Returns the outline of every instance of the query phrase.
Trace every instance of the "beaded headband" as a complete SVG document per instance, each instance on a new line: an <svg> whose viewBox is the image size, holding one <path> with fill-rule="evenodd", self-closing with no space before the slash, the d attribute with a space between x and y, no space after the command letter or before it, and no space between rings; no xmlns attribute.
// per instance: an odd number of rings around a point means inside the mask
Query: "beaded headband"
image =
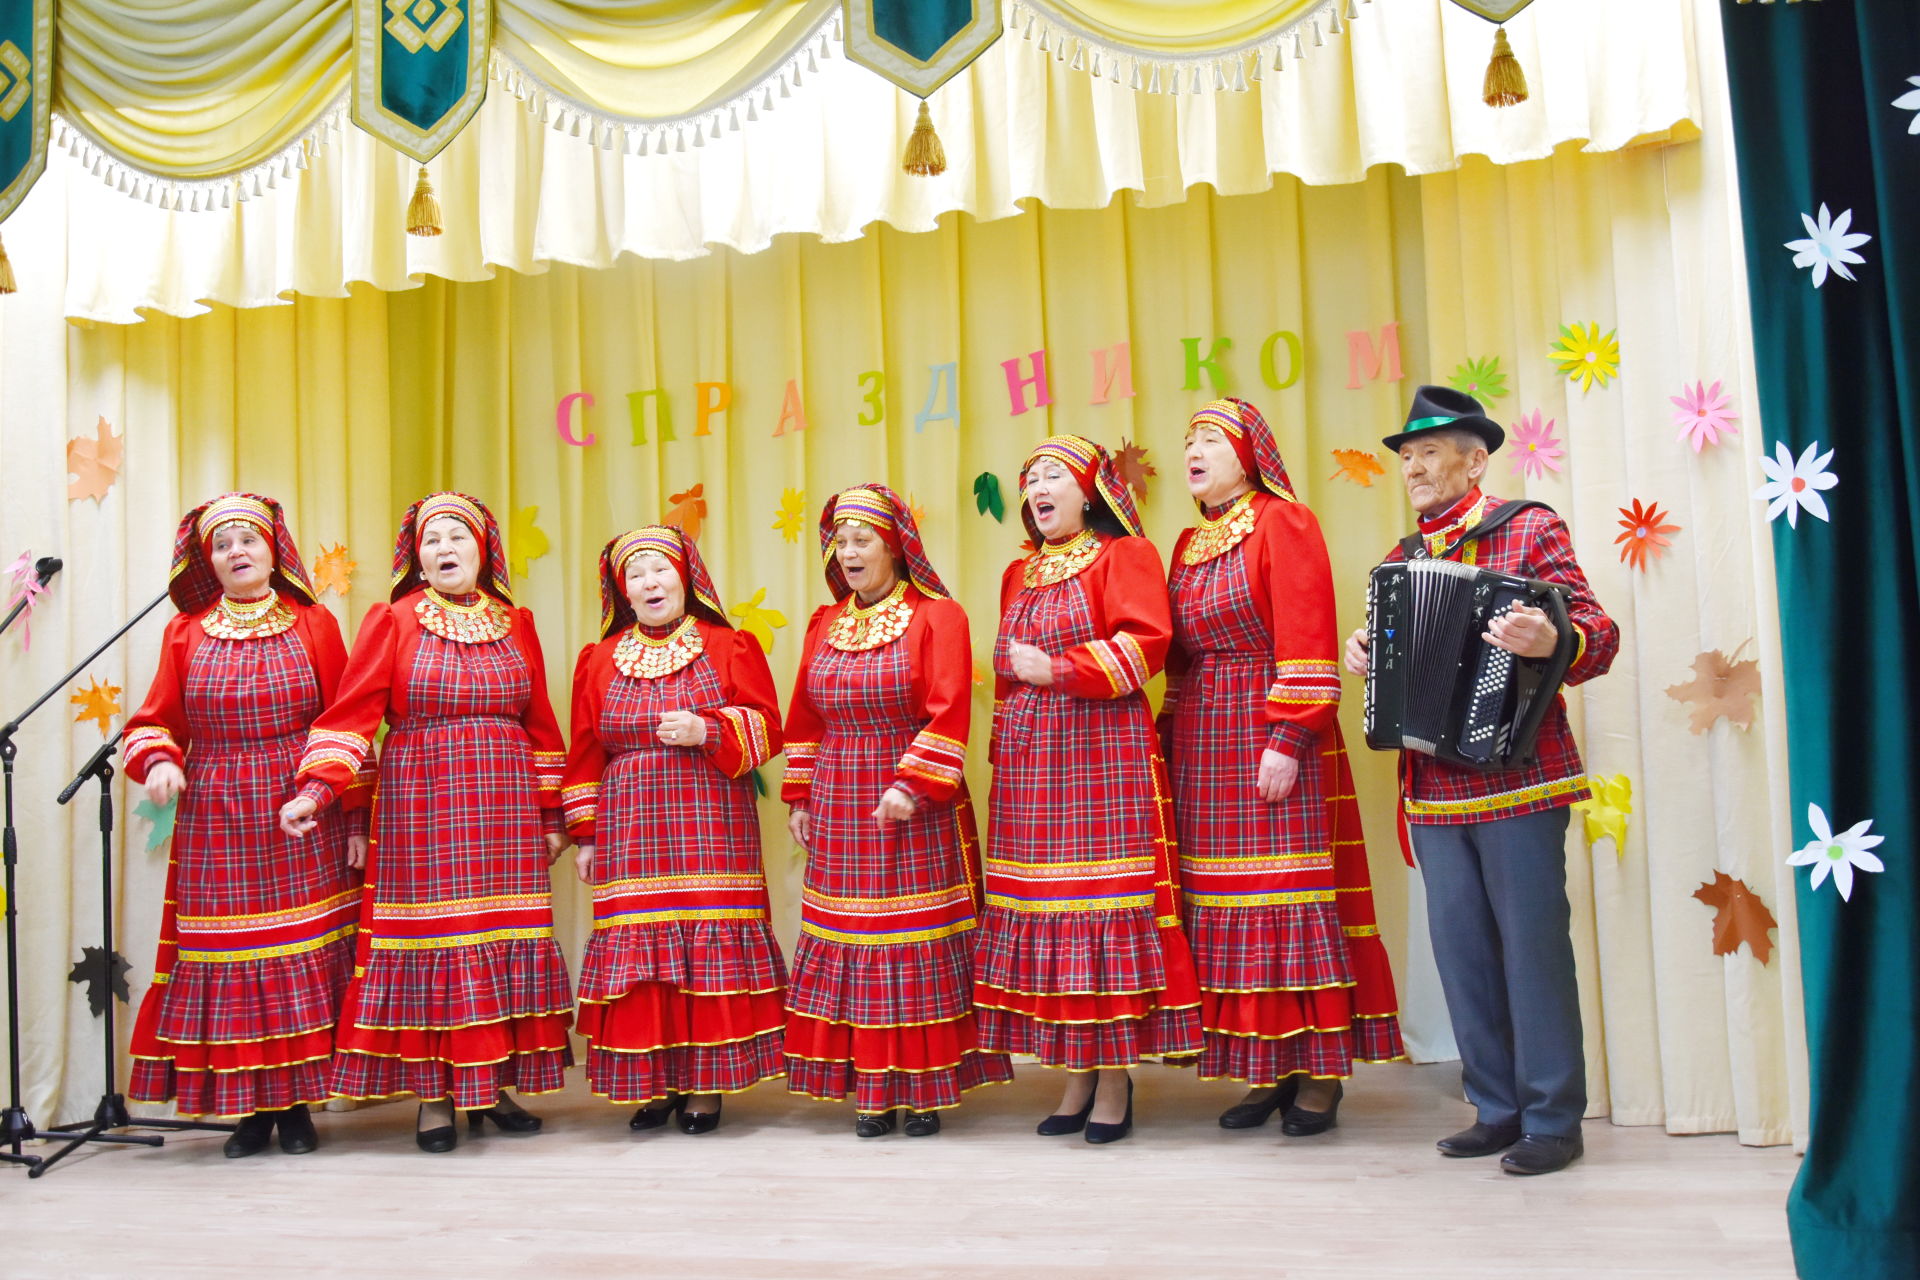
<svg viewBox="0 0 1920 1280"><path fill-rule="evenodd" d="M216 499L208 504L197 521L197 534L203 545L211 542L214 534L222 527L236 523L248 524L256 528L270 541L274 538L274 515L264 501L246 494L232 493Z"/></svg>

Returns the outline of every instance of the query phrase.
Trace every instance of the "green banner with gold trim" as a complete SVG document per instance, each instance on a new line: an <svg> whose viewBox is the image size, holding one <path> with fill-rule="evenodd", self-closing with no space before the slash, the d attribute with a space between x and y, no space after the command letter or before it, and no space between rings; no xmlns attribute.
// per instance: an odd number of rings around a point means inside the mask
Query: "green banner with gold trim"
<svg viewBox="0 0 1920 1280"><path fill-rule="evenodd" d="M436 155L471 118L485 97L491 33L491 0L354 0L355 59L352 113L355 124L422 164Z"/></svg>
<svg viewBox="0 0 1920 1280"><path fill-rule="evenodd" d="M48 145L52 88L53 0L0 0L0 221L9 216L44 170Z"/></svg>
<svg viewBox="0 0 1920 1280"><path fill-rule="evenodd" d="M846 54L851 60L875 72L923 100L993 44L1003 32L1000 5L992 0L976 3L971 0L844 0Z"/></svg>

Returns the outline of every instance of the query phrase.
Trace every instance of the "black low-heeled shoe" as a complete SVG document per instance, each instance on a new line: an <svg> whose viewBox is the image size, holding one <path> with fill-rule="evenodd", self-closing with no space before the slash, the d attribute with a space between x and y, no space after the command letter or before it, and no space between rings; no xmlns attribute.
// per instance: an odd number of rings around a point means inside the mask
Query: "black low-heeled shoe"
<svg viewBox="0 0 1920 1280"><path fill-rule="evenodd" d="M863 1139L874 1138L893 1132L896 1126L896 1117L894 1111L890 1109L880 1113L857 1113L855 1127L856 1136Z"/></svg>
<svg viewBox="0 0 1920 1280"><path fill-rule="evenodd" d="M450 1123L432 1129L416 1131L416 1143L421 1151L429 1153L442 1153L454 1150L458 1142L458 1132L455 1124ZM418 1123L418 1115L424 1115L424 1105L417 1115L416 1126Z"/></svg>
<svg viewBox="0 0 1920 1280"><path fill-rule="evenodd" d="M941 1117L938 1111L921 1112L909 1110L902 1127L906 1136L913 1138L931 1136L939 1133L941 1129Z"/></svg>
<svg viewBox="0 0 1920 1280"><path fill-rule="evenodd" d="M663 1104L643 1106L636 1111L628 1123L631 1130L645 1131L665 1126L675 1114L685 1111L686 1095L671 1092Z"/></svg>
<svg viewBox="0 0 1920 1280"><path fill-rule="evenodd" d="M694 1135L712 1132L720 1126L723 1098L716 1098L714 1111L697 1113L685 1110L683 1106L680 1112L678 1126L683 1133Z"/></svg>
<svg viewBox="0 0 1920 1280"><path fill-rule="evenodd" d="M485 1131L485 1121L490 1119L501 1131L516 1134L529 1134L539 1132L544 1124L540 1117L524 1110L507 1110L497 1107L468 1110L467 1118L470 1131L477 1135Z"/></svg>
<svg viewBox="0 0 1920 1280"><path fill-rule="evenodd" d="M283 1152L290 1154L305 1154L314 1151L318 1147L317 1133L306 1105L300 1105L280 1111L275 1118L278 1132L278 1145Z"/></svg>
<svg viewBox="0 0 1920 1280"><path fill-rule="evenodd" d="M1263 1126L1275 1111L1282 1111L1291 1107L1298 1091L1300 1081L1290 1077L1275 1088L1266 1100L1258 1102L1242 1102L1228 1109L1219 1116L1218 1125L1224 1129L1249 1129Z"/></svg>
<svg viewBox="0 0 1920 1280"><path fill-rule="evenodd" d="M274 1115L270 1112L256 1112L245 1117L238 1122L233 1133L223 1143L223 1153L228 1158L242 1158L260 1153L266 1149L272 1141L274 1129Z"/></svg>
<svg viewBox="0 0 1920 1280"><path fill-rule="evenodd" d="M1096 1122L1089 1119L1085 1125L1084 1140L1091 1144L1107 1144L1123 1139L1129 1135L1133 1126L1133 1083L1129 1077L1126 1112L1123 1121L1115 1124Z"/></svg>
<svg viewBox="0 0 1920 1280"><path fill-rule="evenodd" d="M1090 1091L1086 1103L1077 1113L1054 1113L1041 1120L1034 1131L1041 1136L1062 1136L1080 1132L1086 1127L1097 1090L1097 1080L1094 1090Z"/></svg>
<svg viewBox="0 0 1920 1280"><path fill-rule="evenodd" d="M1296 1105L1290 1107L1282 1118L1282 1132L1289 1136L1300 1137L1317 1135L1337 1127L1337 1115L1344 1092L1344 1082L1337 1084L1332 1103L1325 1112L1308 1110Z"/></svg>

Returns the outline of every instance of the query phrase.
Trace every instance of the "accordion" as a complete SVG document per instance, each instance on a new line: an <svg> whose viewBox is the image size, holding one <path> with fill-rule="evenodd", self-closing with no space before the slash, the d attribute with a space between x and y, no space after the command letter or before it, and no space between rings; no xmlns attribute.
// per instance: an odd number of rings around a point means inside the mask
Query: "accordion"
<svg viewBox="0 0 1920 1280"><path fill-rule="evenodd" d="M1486 770L1516 767L1530 760L1536 735L1564 680L1576 646L1563 586L1445 560L1424 559L1383 564L1372 570L1368 593L1369 662L1365 686L1364 723L1367 746L1377 750L1415 750L1461 766ZM1482 639L1490 622L1520 604L1542 609L1559 632L1560 642L1550 659L1528 660Z"/></svg>

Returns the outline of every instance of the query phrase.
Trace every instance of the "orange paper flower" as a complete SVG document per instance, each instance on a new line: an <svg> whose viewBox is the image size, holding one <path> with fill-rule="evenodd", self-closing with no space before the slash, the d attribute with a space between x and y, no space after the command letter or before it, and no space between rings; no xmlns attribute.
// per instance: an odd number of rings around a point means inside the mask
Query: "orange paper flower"
<svg viewBox="0 0 1920 1280"><path fill-rule="evenodd" d="M1681 531L1681 526L1662 523L1667 517L1655 503L1644 505L1634 498L1630 508L1619 508L1623 532L1616 537L1616 544L1621 546L1620 559L1635 569L1644 570L1649 559L1658 559L1670 544L1669 535Z"/></svg>

